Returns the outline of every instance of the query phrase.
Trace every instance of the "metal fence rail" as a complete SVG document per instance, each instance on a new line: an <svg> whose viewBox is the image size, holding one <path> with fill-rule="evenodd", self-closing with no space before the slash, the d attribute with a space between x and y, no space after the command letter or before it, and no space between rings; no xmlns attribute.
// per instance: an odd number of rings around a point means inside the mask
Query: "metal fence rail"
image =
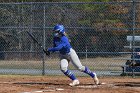
<svg viewBox="0 0 140 93"><path fill-rule="evenodd" d="M59 2L61 3L55 2L51 3L45 2L34 2L12 3L0 3L0 44L1 42L0 51L0 73L7 74L54 74L52 73L59 74L63 74L59 70L59 64L58 53L52 55L48 57L42 54L41 50L36 43L32 41L25 31L31 32L35 37L43 46L45 48L52 46L51 42L53 37L52 33L52 29L55 24L60 23L66 27L66 31L69 36L71 40L71 44L78 54L83 64L89 66L92 70L97 72L97 74L102 75L120 75L120 73L115 74L111 72L122 72L122 65L125 65L127 59L125 60L114 60L114 58L130 58L134 52L134 48L131 49L123 47L129 45L129 42L127 42L127 36L131 36L140 35L140 1L135 1L130 0L126 2ZM133 46L139 46L140 42L136 42L133 40ZM70 69L74 69L74 72L78 74L74 67L70 63ZM79 75L84 75L83 73Z"/></svg>

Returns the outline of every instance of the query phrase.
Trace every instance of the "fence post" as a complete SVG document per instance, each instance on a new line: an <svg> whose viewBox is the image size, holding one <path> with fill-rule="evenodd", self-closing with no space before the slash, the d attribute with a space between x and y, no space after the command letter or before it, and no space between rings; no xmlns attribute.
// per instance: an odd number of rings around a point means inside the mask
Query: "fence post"
<svg viewBox="0 0 140 93"><path fill-rule="evenodd" d="M45 36L46 38L45 31L45 20L46 22L45 18L46 14L45 16L46 11L45 10L45 5L43 8L44 18L43 16L44 21L43 25L44 23L43 28L44 28L43 31L43 47L45 50L45 40L46 42ZM42 75L45 75L45 54L43 52L43 62Z"/></svg>
<svg viewBox="0 0 140 93"><path fill-rule="evenodd" d="M135 49L134 45L135 47L135 42L134 37L135 39L135 35L136 21L136 0L133 0L133 3L132 6L133 4L132 8L133 16L131 17L133 17L132 21L133 19L132 24L132 29L133 33L132 40L132 64L134 64L135 59L134 54ZM132 69L132 77L134 77L135 76L134 71L135 70L133 65Z"/></svg>

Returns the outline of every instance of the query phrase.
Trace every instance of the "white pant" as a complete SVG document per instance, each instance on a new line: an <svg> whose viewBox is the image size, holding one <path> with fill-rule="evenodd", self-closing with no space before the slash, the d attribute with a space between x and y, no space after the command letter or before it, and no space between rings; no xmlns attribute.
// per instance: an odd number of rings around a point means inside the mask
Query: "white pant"
<svg viewBox="0 0 140 93"><path fill-rule="evenodd" d="M60 66L62 71L66 72L67 70L69 61L72 62L72 63L78 70L83 71L85 70L85 66L82 65L77 54L76 54L75 50L71 48L69 53L65 55L60 55L60 62L61 60Z"/></svg>

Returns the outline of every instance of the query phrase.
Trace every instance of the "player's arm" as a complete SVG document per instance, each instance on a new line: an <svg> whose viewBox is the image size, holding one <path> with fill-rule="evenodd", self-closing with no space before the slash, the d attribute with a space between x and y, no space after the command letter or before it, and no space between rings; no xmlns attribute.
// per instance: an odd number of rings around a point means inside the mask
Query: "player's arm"
<svg viewBox="0 0 140 93"><path fill-rule="evenodd" d="M53 52L61 50L65 45L65 43L60 43L57 47L49 48L48 47L48 51Z"/></svg>
<svg viewBox="0 0 140 93"><path fill-rule="evenodd" d="M48 49L48 51L53 52L61 50L65 45L66 47L67 42L66 44L67 40L68 39L62 38L60 44L58 46L51 48Z"/></svg>

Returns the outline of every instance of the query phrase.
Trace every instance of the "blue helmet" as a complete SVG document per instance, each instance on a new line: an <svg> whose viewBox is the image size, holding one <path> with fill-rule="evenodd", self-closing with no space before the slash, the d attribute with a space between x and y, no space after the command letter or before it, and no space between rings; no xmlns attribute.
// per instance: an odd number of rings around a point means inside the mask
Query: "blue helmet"
<svg viewBox="0 0 140 93"><path fill-rule="evenodd" d="M58 32L63 34L65 31L65 29L63 25L58 24L54 26L53 31L60 31Z"/></svg>

